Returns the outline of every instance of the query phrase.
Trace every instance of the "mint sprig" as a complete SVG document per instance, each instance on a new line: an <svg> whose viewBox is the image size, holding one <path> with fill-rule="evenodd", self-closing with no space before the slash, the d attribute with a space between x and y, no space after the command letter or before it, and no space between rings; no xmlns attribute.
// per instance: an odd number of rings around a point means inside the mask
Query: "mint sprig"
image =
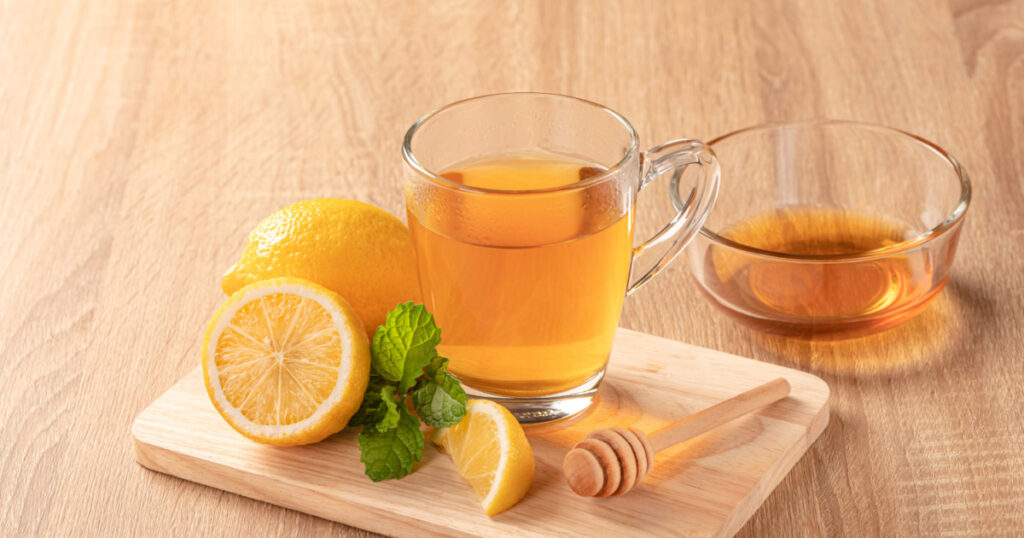
<svg viewBox="0 0 1024 538"><path fill-rule="evenodd" d="M358 441L366 474L374 481L406 476L421 458L424 441L419 420L436 427L447 427L459 422L465 414L467 397L459 382L447 372L447 359L439 356L435 350L441 339L441 333L432 316L423 305L408 302L400 304L387 314L385 324L378 327L371 344L371 371L370 380L361 406L349 422L349 426L363 426ZM420 419L408 411L409 400Z"/></svg>

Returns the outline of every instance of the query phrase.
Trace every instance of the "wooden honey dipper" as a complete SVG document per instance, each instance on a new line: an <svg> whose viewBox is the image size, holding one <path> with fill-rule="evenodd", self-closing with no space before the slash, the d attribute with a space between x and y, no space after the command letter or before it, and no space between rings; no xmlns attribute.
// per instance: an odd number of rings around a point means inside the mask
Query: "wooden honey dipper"
<svg viewBox="0 0 1024 538"><path fill-rule="evenodd" d="M786 379L778 378L666 426L648 436L636 429L619 427L594 431L570 450L563 461L563 473L570 488L579 495L590 497L603 497L622 494L632 489L653 469L654 453L708 431L737 418L786 397L790 391L790 386Z"/></svg>

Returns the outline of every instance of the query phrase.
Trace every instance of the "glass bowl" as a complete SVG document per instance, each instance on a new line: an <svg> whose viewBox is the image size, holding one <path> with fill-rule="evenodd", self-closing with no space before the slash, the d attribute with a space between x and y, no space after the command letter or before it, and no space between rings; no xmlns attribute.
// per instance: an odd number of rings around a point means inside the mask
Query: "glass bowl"
<svg viewBox="0 0 1024 538"><path fill-rule="evenodd" d="M801 123L757 126L724 135L709 142L721 163L722 177L717 205L687 251L690 268L700 288L713 303L739 321L766 332L794 335L834 334L843 336L872 332L897 325L919 313L939 294L947 279L972 192L966 171L950 154L927 140L892 128L846 121L824 120Z"/></svg>

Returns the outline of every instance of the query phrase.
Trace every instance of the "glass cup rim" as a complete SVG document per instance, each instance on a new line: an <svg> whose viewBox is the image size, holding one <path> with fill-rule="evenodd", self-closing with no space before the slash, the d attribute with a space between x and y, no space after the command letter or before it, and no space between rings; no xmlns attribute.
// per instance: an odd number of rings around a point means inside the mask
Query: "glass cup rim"
<svg viewBox="0 0 1024 538"><path fill-rule="evenodd" d="M720 235L703 225L699 234L718 245L761 257L796 262L804 261L817 262L827 261L840 262L860 262L880 259L902 253L930 242L954 228L964 217L972 196L972 186L967 172L955 157L938 145L924 138L906 131L878 124L848 120L832 119L819 119L815 120L785 123L765 123L739 129L717 137L706 143L713 149L715 144L732 137L756 131L764 131L785 128L818 128L828 126L838 126L879 131L909 139L933 152L946 161L959 180L961 191L957 206L936 226L918 236L888 246L859 253L818 255L796 254L762 249L734 241Z"/></svg>
<svg viewBox="0 0 1024 538"><path fill-rule="evenodd" d="M603 182L614 177L631 160L638 150L638 136L634 127L624 116L608 107L592 101L568 95L540 92L500 92L471 97L452 102L428 113L416 121L407 131L403 139L402 148L403 159L412 169L439 186L451 190L472 193L498 195L526 195L550 193L565 191L581 190ZM468 186L445 178L425 167L416 157L411 147L414 136L425 123L443 113L464 104L492 98L507 96L556 98L588 105L601 112L609 114L625 128L630 138L629 146L615 165L602 172L579 182L553 187L534 189L510 190Z"/></svg>

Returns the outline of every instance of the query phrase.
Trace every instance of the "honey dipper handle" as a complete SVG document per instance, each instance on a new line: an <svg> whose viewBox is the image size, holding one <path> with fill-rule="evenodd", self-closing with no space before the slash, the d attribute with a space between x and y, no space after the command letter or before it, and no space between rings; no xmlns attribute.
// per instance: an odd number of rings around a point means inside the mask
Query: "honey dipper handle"
<svg viewBox="0 0 1024 538"><path fill-rule="evenodd" d="M786 379L778 378L773 380L664 427L648 436L655 452L699 435L746 414L786 397L790 391L790 385Z"/></svg>

